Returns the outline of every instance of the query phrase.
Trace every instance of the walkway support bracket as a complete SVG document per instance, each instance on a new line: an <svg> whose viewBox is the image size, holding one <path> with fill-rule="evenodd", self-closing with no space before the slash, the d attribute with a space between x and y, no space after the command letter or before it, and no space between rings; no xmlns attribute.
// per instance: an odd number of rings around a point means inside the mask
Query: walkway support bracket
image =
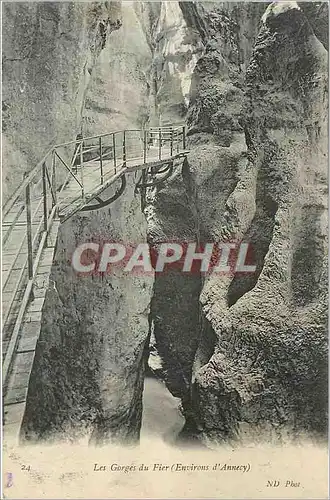
<svg viewBox="0 0 330 500"><path fill-rule="evenodd" d="M142 175L137 185L136 184L136 189L140 189L150 187L152 187L161 183L168 179L171 175L172 175L174 166L173 161L168 163L167 163L166 167L156 171L151 171L150 174L152 175L156 175L160 173L165 173L167 174L160 178L157 178L149 182L147 182L147 178L148 172L143 171Z"/></svg>
<svg viewBox="0 0 330 500"><path fill-rule="evenodd" d="M98 195L96 198L99 202L98 204L90 205L86 205L80 210L83 211L88 211L100 209L105 207L109 205L119 198L124 191L126 187L126 178L125 174L121 176L121 184L120 188L116 191L114 195L106 200L102 200Z"/></svg>

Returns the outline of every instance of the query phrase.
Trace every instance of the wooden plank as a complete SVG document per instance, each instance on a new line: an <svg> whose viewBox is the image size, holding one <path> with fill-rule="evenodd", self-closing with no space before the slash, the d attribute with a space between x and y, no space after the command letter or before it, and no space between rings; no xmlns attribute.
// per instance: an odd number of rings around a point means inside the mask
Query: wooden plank
<svg viewBox="0 0 330 500"><path fill-rule="evenodd" d="M31 301L26 310L27 315L28 314L33 312L37 312L41 311L44 303L44 298L36 298L36 299Z"/></svg>
<svg viewBox="0 0 330 500"><path fill-rule="evenodd" d="M44 265L42 264L38 266L38 271L35 280L35 284L38 277L42 277L47 278L49 275L51 270L51 266L48 264L49 265Z"/></svg>
<svg viewBox="0 0 330 500"><path fill-rule="evenodd" d="M10 424L21 422L24 415L25 407L25 403L18 403L20 404L6 405L4 407L4 419L6 426Z"/></svg>
<svg viewBox="0 0 330 500"><path fill-rule="evenodd" d="M48 246L43 249L42 254L40 258L39 265L43 262L42 261L46 259L50 262L54 251L54 247L52 246Z"/></svg>
<svg viewBox="0 0 330 500"><path fill-rule="evenodd" d="M12 322L13 318L17 313L21 302L21 300L15 300L11 302L2 303L2 314L5 319L4 324L7 325L9 321ZM10 307L10 311L8 315L8 313Z"/></svg>
<svg viewBox="0 0 330 500"><path fill-rule="evenodd" d="M49 253L44 252L41 259L40 264L40 265L44 266L48 266L51 267L53 263L53 247L51 247L51 253L47 252Z"/></svg>
<svg viewBox="0 0 330 500"><path fill-rule="evenodd" d="M3 364L3 379L6 383L10 373L10 369L18 343L21 324L23 320L29 300L32 288L33 282L34 281L30 280L27 283L23 299L17 315L15 326L13 330L8 348ZM33 265L33 277L35 278L43 251L47 234L44 232L40 242L38 250ZM41 321L41 312L31 312L26 319L28 321ZM56 212L56 207L53 207L49 217L48 224L51 225Z"/></svg>
<svg viewBox="0 0 330 500"><path fill-rule="evenodd" d="M20 271L19 269L15 270L17 269L11 271L10 276L3 290L3 294L5 292L12 292L14 289L17 281L20 275Z"/></svg>
<svg viewBox="0 0 330 500"><path fill-rule="evenodd" d="M173 161L180 158L182 156L184 156L184 153L180 153L175 155L167 157L167 158L159 160L151 161L153 162L147 161L149 162L145 164L129 165L127 167L127 172L133 172L141 170L148 168L160 166L169 162L169 161Z"/></svg>
<svg viewBox="0 0 330 500"><path fill-rule="evenodd" d="M7 389L7 393L9 393L9 391L14 390L20 388L27 388L28 384L28 380L27 376L28 372L19 372L15 374L15 377L11 377Z"/></svg>
<svg viewBox="0 0 330 500"><path fill-rule="evenodd" d="M11 253L7 252L3 249L2 256L2 266L5 266L6 264L10 264L13 260L14 259L16 254L15 253ZM20 256L23 255L27 255L25 252L24 254L20 254Z"/></svg>
<svg viewBox="0 0 330 500"><path fill-rule="evenodd" d="M49 149L43 159L33 168L13 195L6 202L3 208L3 212L6 216L8 213L17 202L17 198L23 193L27 185L28 184L33 181L34 178L36 174L41 167L42 163L46 160L48 156L52 151L52 149Z"/></svg>
<svg viewBox="0 0 330 500"><path fill-rule="evenodd" d="M34 352L25 352L21 353L17 353L13 362L11 377L15 378L16 375L22 373L29 373L32 367L33 362L34 358Z"/></svg>
<svg viewBox="0 0 330 500"><path fill-rule="evenodd" d="M11 405L14 403L21 403L26 401L26 398L28 389L28 385L25 387L18 387L12 388L8 390L4 399L4 404L7 405ZM28 379L26 381L28 384Z"/></svg>
<svg viewBox="0 0 330 500"><path fill-rule="evenodd" d="M19 253L16 259L12 256L10 256L10 262L3 263L2 269L3 271L7 271L12 269L15 270L19 270L24 265L27 258L27 253ZM9 259L7 255L7 257L7 262Z"/></svg>
<svg viewBox="0 0 330 500"><path fill-rule="evenodd" d="M8 292L6 292L2 293L2 302L4 303L8 303L10 299L11 295L10 291ZM15 298L16 300L20 300L22 299L24 294L24 290L19 290L16 294Z"/></svg>
<svg viewBox="0 0 330 500"><path fill-rule="evenodd" d="M22 337L20 341L19 345L17 349L17 353L21 353L29 351L35 351L37 343L39 338L40 332L40 324L42 323L39 323L39 329L36 333L34 337L30 338L28 338Z"/></svg>
<svg viewBox="0 0 330 500"><path fill-rule="evenodd" d="M38 322L24 322L22 323L21 332L21 337L20 341L18 345L18 350L20 350L20 347L24 341L25 340L31 339L35 337L35 336L39 331L40 327L40 323Z"/></svg>
<svg viewBox="0 0 330 500"><path fill-rule="evenodd" d="M19 441L20 429L21 422L21 418L18 422L14 423L6 423L6 425L4 425L3 432L4 438L6 441L13 440L17 442ZM23 403L24 405L24 410L25 408L25 403ZM24 411L23 413L22 417L23 419Z"/></svg>
<svg viewBox="0 0 330 500"><path fill-rule="evenodd" d="M26 312L25 314L24 321L27 322L41 321L42 313L41 309L40 311L36 311Z"/></svg>
<svg viewBox="0 0 330 500"><path fill-rule="evenodd" d="M35 299L45 297L45 291L44 286L36 286L36 284L33 288L33 292Z"/></svg>
<svg viewBox="0 0 330 500"><path fill-rule="evenodd" d="M2 356L4 357L8 347L9 341L10 340L2 340Z"/></svg>

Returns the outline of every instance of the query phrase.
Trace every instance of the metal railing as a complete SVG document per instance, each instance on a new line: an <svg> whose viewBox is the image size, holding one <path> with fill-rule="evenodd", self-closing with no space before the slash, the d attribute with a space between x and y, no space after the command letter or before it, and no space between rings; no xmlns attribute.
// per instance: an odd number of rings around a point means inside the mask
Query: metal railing
<svg viewBox="0 0 330 500"><path fill-rule="evenodd" d="M24 178L22 183L5 204L2 211L2 252L4 264L2 288L4 300L2 322L4 339L9 342L3 365L3 376L5 382L10 371L11 360L18 342L20 328L27 305L33 293L33 286L38 270L39 263L55 218L57 218L59 210L69 206L76 198L84 202L94 189L98 189L113 177L124 173L128 164L144 165L149 162L158 161L171 157L186 149L186 141L185 126L154 127L143 130L131 130L117 131L89 137L79 137L75 140L52 147L38 164ZM7 328L9 322L13 322L11 329ZM94 183L90 182L91 172ZM70 194L66 197L66 187ZM18 308L14 308L15 302Z"/></svg>
<svg viewBox="0 0 330 500"><path fill-rule="evenodd" d="M2 224L3 242L2 248L3 264L2 282L3 300L3 313L2 317L3 333L3 338L9 341L3 365L3 377L6 382L12 359L19 338L20 328L26 308L30 299L42 252L47 243L47 237L51 228L56 212L56 199L54 189L52 185L53 174L47 170L47 159L51 156L49 151L44 158L30 174L25 177L22 184L15 194L4 207Z"/></svg>

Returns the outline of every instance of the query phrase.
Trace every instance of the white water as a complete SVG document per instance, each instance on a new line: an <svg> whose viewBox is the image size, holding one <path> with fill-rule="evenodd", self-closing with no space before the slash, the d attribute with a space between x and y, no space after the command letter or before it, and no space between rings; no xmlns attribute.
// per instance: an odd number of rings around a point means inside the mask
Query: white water
<svg viewBox="0 0 330 500"><path fill-rule="evenodd" d="M162 439L169 444L174 444L176 437L184 424L184 418L178 409L180 400L171 395L163 382L151 377L146 377L144 382L143 403L143 410L141 431L140 438L140 442L152 437L157 437Z"/></svg>

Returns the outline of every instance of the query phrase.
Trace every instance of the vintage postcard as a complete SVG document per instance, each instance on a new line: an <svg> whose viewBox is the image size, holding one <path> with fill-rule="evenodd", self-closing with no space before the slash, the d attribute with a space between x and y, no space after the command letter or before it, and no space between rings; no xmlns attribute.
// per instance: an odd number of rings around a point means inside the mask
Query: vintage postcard
<svg viewBox="0 0 330 500"><path fill-rule="evenodd" d="M21 499L145 499L328 499L328 78L328 2L296 1L122 1L1 1L2 37L2 452L2 498Z"/></svg>

